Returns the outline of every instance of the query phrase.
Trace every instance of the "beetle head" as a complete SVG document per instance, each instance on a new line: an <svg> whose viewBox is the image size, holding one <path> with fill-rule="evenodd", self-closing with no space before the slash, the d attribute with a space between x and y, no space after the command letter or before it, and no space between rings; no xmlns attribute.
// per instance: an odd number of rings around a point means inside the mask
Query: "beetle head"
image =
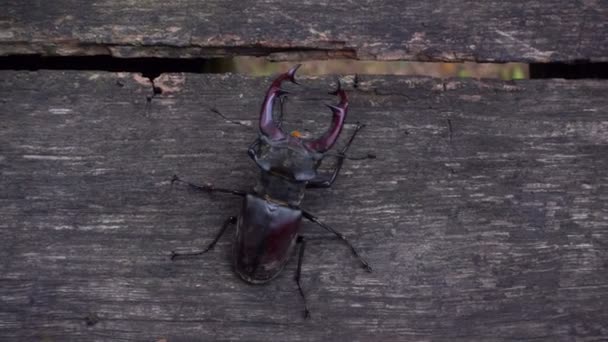
<svg viewBox="0 0 608 342"><path fill-rule="evenodd" d="M319 165L319 161L323 158L323 154L333 146L337 140L342 129L348 108L348 100L345 92L338 81L338 89L330 93L339 97L340 101L337 105L328 105L333 114L331 126L320 138L310 140L303 139L297 134L286 134L274 120L272 113L275 100L288 92L280 88L281 84L287 80L296 84L295 74L300 65L297 65L285 73L278 76L272 83L267 92L262 106L259 123L260 137L248 153L263 171L272 173L297 182L303 182L308 181L316 177L316 170Z"/></svg>
<svg viewBox="0 0 608 342"><path fill-rule="evenodd" d="M248 151L252 158L262 170L293 181L300 182L308 181L315 178L318 161L322 159L323 154L309 149L300 138L289 136L279 140L273 140L262 134L255 145Z"/></svg>

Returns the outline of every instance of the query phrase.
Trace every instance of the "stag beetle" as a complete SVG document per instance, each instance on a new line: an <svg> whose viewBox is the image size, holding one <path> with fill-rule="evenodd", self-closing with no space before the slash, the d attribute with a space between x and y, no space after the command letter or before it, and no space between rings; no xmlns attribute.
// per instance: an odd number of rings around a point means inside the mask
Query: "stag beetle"
<svg viewBox="0 0 608 342"><path fill-rule="evenodd" d="M340 86L339 81L337 89L329 94L339 96L339 103L335 105L327 105L333 113L332 123L327 132L317 139L307 140L300 138L297 133L287 134L281 128L281 123L273 118L274 101L288 93L280 87L287 80L297 85L295 75L298 65L274 79L267 92L262 106L259 122L259 136L248 149L248 154L261 170L261 175L252 192L219 188L209 185L198 185L183 181L174 174L172 182L182 182L197 190L209 193L225 193L243 197L242 211L238 217L233 216L228 218L214 239L204 250L193 253L180 253L172 252L171 259L201 255L211 250L231 224L237 225L233 243L233 262L236 273L246 282L256 284L266 283L276 277L285 266L295 245L299 244L298 262L295 280L304 304L305 318L310 316L304 292L300 283L302 261L307 240L299 234L302 217L315 223L332 233L349 247L354 255L366 270L371 272L371 267L343 235L320 221L317 217L299 207L307 188L328 188L334 183L346 157L346 153L357 133L364 126L358 124L346 144L337 155L337 163L333 172L324 175L318 174L317 170L327 152L336 142L342 130L348 109L348 101L346 93Z"/></svg>

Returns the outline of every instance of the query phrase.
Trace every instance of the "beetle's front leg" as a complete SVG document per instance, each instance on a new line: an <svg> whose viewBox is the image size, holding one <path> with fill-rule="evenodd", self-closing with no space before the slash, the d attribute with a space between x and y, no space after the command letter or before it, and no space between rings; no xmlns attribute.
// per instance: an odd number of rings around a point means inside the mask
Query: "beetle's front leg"
<svg viewBox="0 0 608 342"><path fill-rule="evenodd" d="M211 243L203 250L198 252L186 253L177 253L174 251L171 252L171 260L174 260L178 258L184 258L202 255L212 249L223 235L227 229L230 224L236 224L237 220L237 216L231 216L223 223L222 227L219 232Z"/></svg>
<svg viewBox="0 0 608 342"><path fill-rule="evenodd" d="M340 151L337 156L337 163L335 168L330 175L326 175L320 176L312 180L307 184L307 188L328 188L332 186L341 170L343 164L346 157L346 153L353 141L355 137L360 130L366 126L358 122L355 130L350 137L346 145Z"/></svg>

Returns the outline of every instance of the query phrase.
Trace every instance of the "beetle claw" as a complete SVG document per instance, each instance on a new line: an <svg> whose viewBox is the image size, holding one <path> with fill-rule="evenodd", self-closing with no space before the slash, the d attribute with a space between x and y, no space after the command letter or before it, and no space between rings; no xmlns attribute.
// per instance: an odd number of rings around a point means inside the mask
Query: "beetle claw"
<svg viewBox="0 0 608 342"><path fill-rule="evenodd" d="M294 77L297 69L302 65L298 64L285 73L278 76L272 83L270 87L267 91L260 115L260 132L273 140L279 140L285 138L286 134L281 130L280 126L275 123L272 116L274 99L288 93L286 91L280 88L282 83L287 80L295 84L298 84Z"/></svg>
<svg viewBox="0 0 608 342"><path fill-rule="evenodd" d="M341 83L338 79L336 90L328 93L332 95L338 96L340 101L337 105L326 105L333 111L333 117L332 119L333 123L329 130L324 134L320 138L306 142L307 147L318 152L323 153L332 147L336 141L344 124L347 113L348 105L348 99L345 91L342 88Z"/></svg>
<svg viewBox="0 0 608 342"><path fill-rule="evenodd" d="M289 81L295 84L299 84L295 79L295 74L297 71L301 66L301 64L298 64L288 70L287 74L289 78Z"/></svg>
<svg viewBox="0 0 608 342"><path fill-rule="evenodd" d="M332 112L337 113L341 113L339 112L343 111L343 108L338 107L338 106L327 104L325 104L326 106L332 110Z"/></svg>

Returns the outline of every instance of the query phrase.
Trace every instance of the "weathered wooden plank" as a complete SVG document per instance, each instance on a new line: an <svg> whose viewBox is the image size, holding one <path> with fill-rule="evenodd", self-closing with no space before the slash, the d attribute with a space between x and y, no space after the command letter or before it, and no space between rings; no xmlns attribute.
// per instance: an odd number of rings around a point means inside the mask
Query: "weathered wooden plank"
<svg viewBox="0 0 608 342"><path fill-rule="evenodd" d="M419 0L404 2L355 0L347 3L334 1L240 1L236 2L183 0L177 1L119 1L113 0L78 2L63 0L48 2L9 0L3 2L3 12L0 16L0 55L18 54L67 55L111 55L119 57L206 57L244 55L268 56L272 59L296 59L353 58L379 60L394 60L536 62L589 60L594 61L608 61L608 3L604 1L457 1Z"/></svg>
<svg viewBox="0 0 608 342"><path fill-rule="evenodd" d="M595 341L608 339L608 174L608 83L593 81L532 81L510 82L394 77L363 77L353 86L353 77L345 78L351 98L350 125L357 120L368 123L352 150L353 155L376 153L376 160L349 161L333 190L311 191L304 206L349 237L375 267L375 273L365 273L344 247L334 241L311 243L304 262L303 281L313 316L305 322L293 277L296 265L293 259L279 278L265 286L248 286L231 273L229 237L204 259L170 262L169 251L198 249L210 240L226 216L238 213L239 199L223 196L205 196L180 187L170 188L169 179L174 172L189 180L245 189L252 185L258 173L244 151L256 134L255 130L229 123L209 111L214 106L229 118L254 125L267 79L230 75L163 75L154 83L165 91L147 102L152 87L138 75L94 72L2 72L0 76L0 190L0 336L6 340L147 340L187 341L196 340L298 341L322 340L377 341L432 340L444 341L507 340ZM328 112L320 104L324 98L316 94L291 98L287 108L287 126L313 128L328 124ZM332 79L300 79L309 87L327 88ZM305 235L325 236L321 230L307 224Z"/></svg>

